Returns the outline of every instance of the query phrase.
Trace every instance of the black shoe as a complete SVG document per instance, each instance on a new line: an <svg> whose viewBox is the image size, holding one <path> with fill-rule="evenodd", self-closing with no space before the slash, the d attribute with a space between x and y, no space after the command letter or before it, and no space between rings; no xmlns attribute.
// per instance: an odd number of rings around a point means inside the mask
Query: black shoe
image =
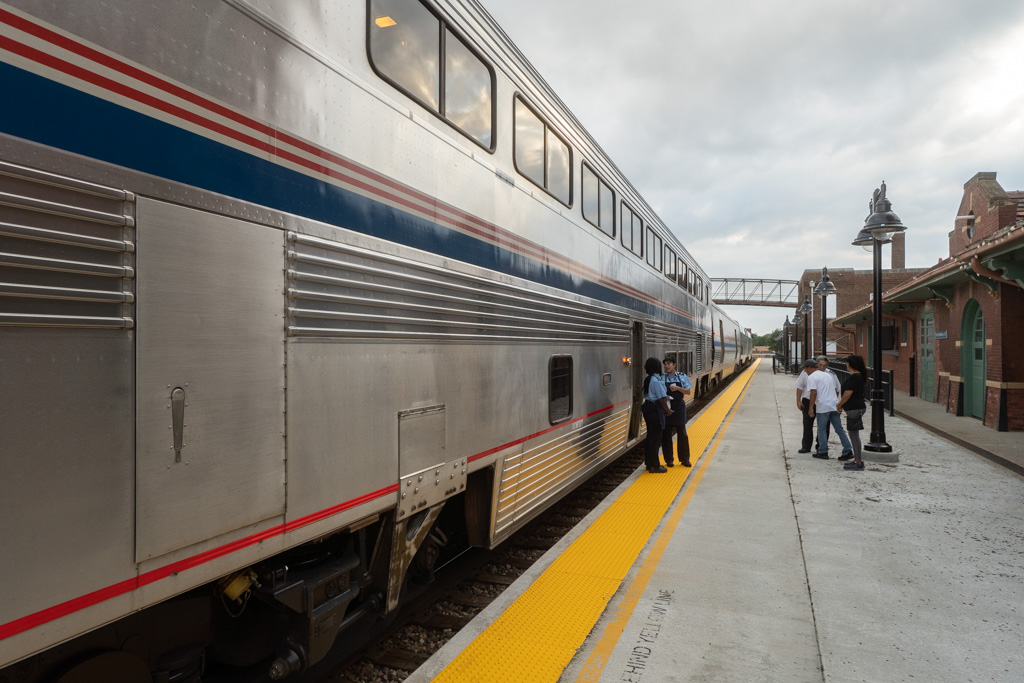
<svg viewBox="0 0 1024 683"><path fill-rule="evenodd" d="M659 466L650 468L649 467L647 471L650 473L666 473L667 469L663 466Z"/></svg>
<svg viewBox="0 0 1024 683"><path fill-rule="evenodd" d="M829 459L829 455L827 452L821 453L816 453L818 452L814 453L812 457L820 459Z"/></svg>
<svg viewBox="0 0 1024 683"><path fill-rule="evenodd" d="M798 450L798 453L803 454L809 453L811 449L807 448L802 448Z"/></svg>
<svg viewBox="0 0 1024 683"><path fill-rule="evenodd" d="M672 468L670 467L674 467L675 463L673 462L668 462L668 460L665 464L665 467Z"/></svg>
<svg viewBox="0 0 1024 683"><path fill-rule="evenodd" d="M692 468L693 465L688 461L686 462L681 463L681 464L683 467Z"/></svg>
<svg viewBox="0 0 1024 683"><path fill-rule="evenodd" d="M854 456L852 451L848 451L843 453L842 455L836 459L840 461L845 461L853 459Z"/></svg>
<svg viewBox="0 0 1024 683"><path fill-rule="evenodd" d="M865 468L863 461L852 461L844 463L844 470L864 470Z"/></svg>

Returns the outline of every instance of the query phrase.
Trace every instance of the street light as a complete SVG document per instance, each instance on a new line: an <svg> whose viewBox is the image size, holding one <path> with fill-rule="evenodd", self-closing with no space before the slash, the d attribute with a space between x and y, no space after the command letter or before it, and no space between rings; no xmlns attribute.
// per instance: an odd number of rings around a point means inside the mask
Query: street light
<svg viewBox="0 0 1024 683"><path fill-rule="evenodd" d="M814 357L813 342L815 333L814 328L814 301L813 296L815 288L815 280L808 280L809 291L811 292L811 298L809 298L810 306L809 323L810 341L811 339L810 357Z"/></svg>
<svg viewBox="0 0 1024 683"><path fill-rule="evenodd" d="M797 311L792 319L792 323L796 329L794 331L794 335L796 343L799 343L799 338L798 334L799 330L799 327L802 322L802 317ZM804 359L800 358L794 357L794 365L799 363ZM805 351L802 351L800 355L802 356Z"/></svg>
<svg viewBox="0 0 1024 683"><path fill-rule="evenodd" d="M786 367L786 373L790 372L790 359L789 355L790 351L789 333L790 321L788 314L783 327L785 342L785 351L784 355Z"/></svg>
<svg viewBox="0 0 1024 683"><path fill-rule="evenodd" d="M797 310L798 314L803 314L807 322L813 323L813 307L809 300L809 295L805 295L804 301ZM808 325L804 324L804 344L805 354L807 353L808 343ZM807 358L813 357L813 352L811 352Z"/></svg>
<svg viewBox="0 0 1024 683"><path fill-rule="evenodd" d="M817 295L821 297L822 301L821 330L821 355L827 355L827 303L826 296L837 293L837 289L831 281L827 271L827 267L823 267L822 272L822 278L814 292Z"/></svg>
<svg viewBox="0 0 1024 683"><path fill-rule="evenodd" d="M881 290L882 280L881 248L883 243L890 242L893 234L907 230L900 219L891 209L891 204L886 197L886 186L883 180L880 188L875 190L869 204L870 213L853 244L873 251L873 284L872 377L872 387L870 400L872 405L872 428L869 442L862 447L866 451L876 453L892 453L892 447L887 443L884 428L884 393L882 389L882 361L881 344L882 298Z"/></svg>

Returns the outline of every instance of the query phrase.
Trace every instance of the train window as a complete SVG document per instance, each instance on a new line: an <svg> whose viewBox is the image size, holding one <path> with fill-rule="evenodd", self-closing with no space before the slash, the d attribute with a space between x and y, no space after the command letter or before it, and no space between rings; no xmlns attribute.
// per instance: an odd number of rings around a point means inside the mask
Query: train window
<svg viewBox="0 0 1024 683"><path fill-rule="evenodd" d="M665 276L672 280L675 280L676 276L677 257L674 251L666 245L665 249L664 268Z"/></svg>
<svg viewBox="0 0 1024 683"><path fill-rule="evenodd" d="M518 171L539 186L544 187L544 148L545 136L543 123L524 103L517 99L515 105L515 163Z"/></svg>
<svg viewBox="0 0 1024 683"><path fill-rule="evenodd" d="M494 108L493 97L495 80L492 69L461 39L422 3L403 0L369 0L368 42L371 65L379 75L488 151L493 151Z"/></svg>
<svg viewBox="0 0 1024 683"><path fill-rule="evenodd" d="M648 264L660 272L662 268L662 238L652 230L648 229L646 235L646 256Z"/></svg>
<svg viewBox="0 0 1024 683"><path fill-rule="evenodd" d="M643 226L642 221L638 215L624 202L621 205L621 213L620 230L622 245L637 255L643 255Z"/></svg>
<svg viewBox="0 0 1024 683"><path fill-rule="evenodd" d="M568 146L518 95L515 100L514 115L514 163L519 172L567 206L571 206L572 187L571 166L571 152Z"/></svg>
<svg viewBox="0 0 1024 683"><path fill-rule="evenodd" d="M569 419L572 414L572 399L573 369L572 356L552 356L549 362L549 423L554 424Z"/></svg>
<svg viewBox="0 0 1024 683"><path fill-rule="evenodd" d="M684 290L688 290L688 269L686 264L681 258L678 267L678 283Z"/></svg>
<svg viewBox="0 0 1024 683"><path fill-rule="evenodd" d="M614 193L610 187L602 183L599 186L602 223L601 228L614 238L615 228Z"/></svg>
<svg viewBox="0 0 1024 683"><path fill-rule="evenodd" d="M547 165L548 177L547 190L564 204L569 205L571 201L571 156L568 146L556 136L552 130L547 128Z"/></svg>
<svg viewBox="0 0 1024 683"><path fill-rule="evenodd" d="M491 148L491 113L493 109L491 99L491 73L487 66L457 37L449 30L445 31L445 61L444 82L445 86L444 115L456 126L477 140L486 148Z"/></svg>
<svg viewBox="0 0 1024 683"><path fill-rule="evenodd" d="M582 166L582 212L585 219L611 237L615 237L614 220L614 209L613 192L585 162Z"/></svg>

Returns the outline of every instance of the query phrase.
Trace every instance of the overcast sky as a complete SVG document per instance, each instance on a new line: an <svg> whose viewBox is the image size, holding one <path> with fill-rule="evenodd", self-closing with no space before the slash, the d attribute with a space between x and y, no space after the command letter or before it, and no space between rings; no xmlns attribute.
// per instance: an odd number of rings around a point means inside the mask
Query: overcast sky
<svg viewBox="0 0 1024 683"><path fill-rule="evenodd" d="M907 227L907 267L929 267L948 255L948 238L966 181L979 171L995 171L1004 190L1024 190L1024 4L1018 0L899 0L715 0L481 0L486 8L711 277L799 278L804 270L829 266L871 269L871 254L850 244L862 226L872 191L884 180L894 209ZM728 307L729 313L759 334L780 327L786 308Z"/></svg>

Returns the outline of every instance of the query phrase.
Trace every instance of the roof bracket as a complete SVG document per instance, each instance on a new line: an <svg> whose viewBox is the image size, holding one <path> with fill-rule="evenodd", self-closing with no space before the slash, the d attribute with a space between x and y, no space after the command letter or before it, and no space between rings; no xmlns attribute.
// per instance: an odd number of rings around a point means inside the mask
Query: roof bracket
<svg viewBox="0 0 1024 683"><path fill-rule="evenodd" d="M943 299L948 307L952 305L952 292L947 288L941 288L928 286L927 288L934 296L936 298Z"/></svg>
<svg viewBox="0 0 1024 683"><path fill-rule="evenodd" d="M984 285L988 288L990 297L998 298L998 282L988 277L979 274L968 268L962 271L964 275L965 275L974 281Z"/></svg>
<svg viewBox="0 0 1024 683"><path fill-rule="evenodd" d="M994 271L1001 271L1003 275L1006 279L1015 281L1020 287L1024 288L1024 261L1001 259L992 259L984 261L983 265L988 268Z"/></svg>

